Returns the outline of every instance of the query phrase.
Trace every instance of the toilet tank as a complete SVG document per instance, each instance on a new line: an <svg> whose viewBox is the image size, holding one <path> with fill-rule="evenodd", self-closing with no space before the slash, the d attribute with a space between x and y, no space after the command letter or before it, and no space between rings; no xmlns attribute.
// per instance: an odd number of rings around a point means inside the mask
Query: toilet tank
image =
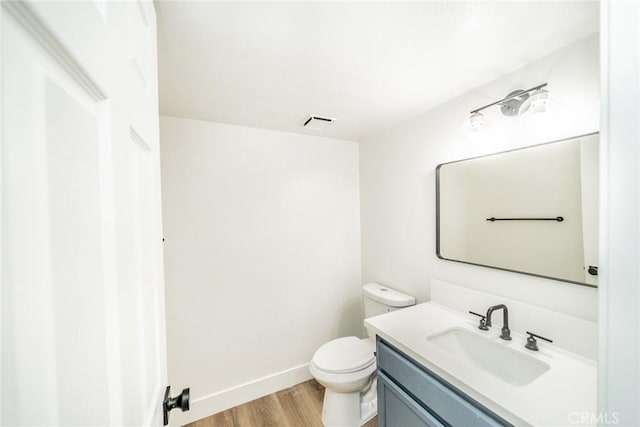
<svg viewBox="0 0 640 427"><path fill-rule="evenodd" d="M364 317L367 318L393 311L406 307L415 305L415 298L411 296L377 283L369 283L364 285L362 289L363 293L364 307Z"/></svg>

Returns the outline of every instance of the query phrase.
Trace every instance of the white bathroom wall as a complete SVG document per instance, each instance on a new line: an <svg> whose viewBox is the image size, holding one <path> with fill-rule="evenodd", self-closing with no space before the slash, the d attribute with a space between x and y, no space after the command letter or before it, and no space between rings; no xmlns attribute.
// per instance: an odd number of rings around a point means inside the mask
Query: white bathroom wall
<svg viewBox="0 0 640 427"><path fill-rule="evenodd" d="M324 342L342 335L359 334L361 330L358 170L358 145L354 142L161 116L161 143L168 352L169 380L176 390L191 386L192 410L183 414L172 413L172 422L182 424L309 379L307 364L314 351Z"/></svg>
<svg viewBox="0 0 640 427"><path fill-rule="evenodd" d="M597 289L572 284L437 259L435 247L435 167L441 163L522 147L592 132L599 130L599 72L598 35L594 34L564 49L535 62L382 133L360 142L360 184L363 282L376 281L415 295L420 302L429 299L429 280L433 278L511 298L589 320L597 319ZM491 124L485 132L473 133L464 125L471 110L499 99L515 89L525 89L544 82L549 82L551 101L548 113L518 118L503 117L496 107L486 111Z"/></svg>

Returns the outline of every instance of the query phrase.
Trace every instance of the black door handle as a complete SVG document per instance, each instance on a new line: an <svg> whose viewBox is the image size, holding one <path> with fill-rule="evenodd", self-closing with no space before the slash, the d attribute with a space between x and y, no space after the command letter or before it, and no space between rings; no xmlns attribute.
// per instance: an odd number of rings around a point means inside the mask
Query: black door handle
<svg viewBox="0 0 640 427"><path fill-rule="evenodd" d="M172 409L179 408L184 412L189 410L190 389L186 388L182 390L181 394L174 398L170 397L170 386L167 386L165 392L163 403L163 416L164 426L168 425L169 417L169 413Z"/></svg>

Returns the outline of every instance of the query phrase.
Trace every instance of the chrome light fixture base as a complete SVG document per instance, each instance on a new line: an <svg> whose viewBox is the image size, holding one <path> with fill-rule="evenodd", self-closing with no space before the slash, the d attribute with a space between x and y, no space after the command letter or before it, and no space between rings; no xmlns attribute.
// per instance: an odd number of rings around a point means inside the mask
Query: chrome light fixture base
<svg viewBox="0 0 640 427"><path fill-rule="evenodd" d="M529 93L522 90L517 90L508 94L505 98L507 100L499 103L502 113L506 116L517 116L525 113L529 108L530 104L529 100L530 96Z"/></svg>
<svg viewBox="0 0 640 427"><path fill-rule="evenodd" d="M478 130L483 126L484 116L479 112L495 105L499 105L503 114L511 117L525 114L530 108L535 112L542 112L546 110L546 106L550 92L542 88L547 87L547 82L525 90L516 90L511 92L504 98L471 111L469 122L473 130Z"/></svg>

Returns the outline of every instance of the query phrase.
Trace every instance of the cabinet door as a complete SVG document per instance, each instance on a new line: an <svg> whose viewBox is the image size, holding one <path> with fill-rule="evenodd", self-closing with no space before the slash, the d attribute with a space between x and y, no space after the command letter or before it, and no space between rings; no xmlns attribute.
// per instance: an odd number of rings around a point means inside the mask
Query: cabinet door
<svg viewBox="0 0 640 427"><path fill-rule="evenodd" d="M377 345L378 365L379 372L383 372L396 383L401 385L409 393L423 406L450 425L456 426L493 427L511 425L500 418L432 373L392 347L379 340Z"/></svg>
<svg viewBox="0 0 640 427"><path fill-rule="evenodd" d="M381 427L389 426L416 427L438 427L445 426L421 406L410 396L403 391L382 373L378 373L378 401L379 399L378 425Z"/></svg>

